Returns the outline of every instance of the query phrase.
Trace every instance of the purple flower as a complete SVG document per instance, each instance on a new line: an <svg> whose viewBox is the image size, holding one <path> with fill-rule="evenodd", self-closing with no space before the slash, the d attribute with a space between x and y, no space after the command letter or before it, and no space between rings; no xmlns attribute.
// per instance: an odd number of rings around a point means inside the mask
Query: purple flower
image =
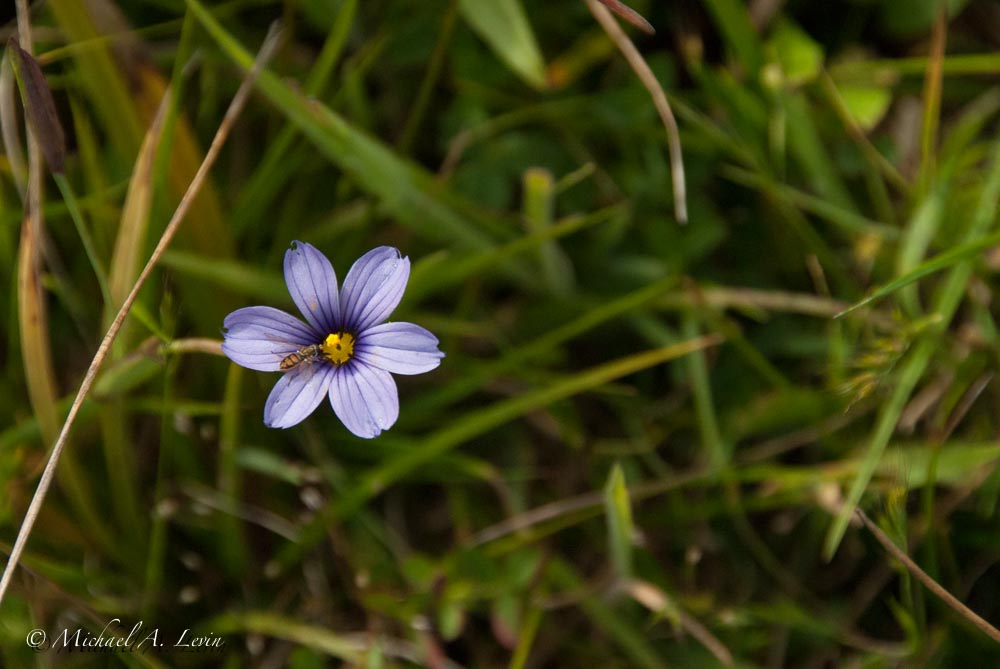
<svg viewBox="0 0 1000 669"><path fill-rule="evenodd" d="M438 339L424 328L407 322L384 322L401 300L409 276L410 262L393 247L382 246L369 251L352 265L339 292L337 277L329 260L313 246L300 242L293 242L284 259L284 274L290 295L307 323L280 310L264 306L247 307L231 313L225 318L223 352L234 362L251 370L284 372L267 399L264 410L264 423L271 428L289 428L299 423L314 411L327 394L335 413L352 433L363 438L374 438L394 424L399 414L398 392L391 373L413 375L436 369L444 355L438 348Z"/></svg>

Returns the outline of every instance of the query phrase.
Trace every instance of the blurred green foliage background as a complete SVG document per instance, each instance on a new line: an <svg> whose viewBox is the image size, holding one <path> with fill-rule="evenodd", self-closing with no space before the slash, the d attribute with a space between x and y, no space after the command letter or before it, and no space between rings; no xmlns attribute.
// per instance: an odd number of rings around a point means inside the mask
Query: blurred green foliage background
<svg viewBox="0 0 1000 669"><path fill-rule="evenodd" d="M631 3L658 31L651 37L623 24L669 98L681 132L690 222L677 222L666 134L649 93L582 0L147 0L49 0L31 7L33 49L53 94L68 144L63 188L47 177L37 229L24 218L27 143L14 78L0 79L5 152L0 165L0 312L8 315L0 332L0 549L9 552L45 458L96 347L187 187L272 21L281 20L280 44L175 241L146 287L84 407L0 617L2 666L287 667L980 667L1000 663L996 644L929 594L850 516L856 503L932 576L987 620L1000 621L999 392L1000 337L991 298L998 272L1000 6L990 0L689 1ZM262 405L277 376L241 370L217 353L222 320L232 309L258 303L293 310L280 270L284 251L295 238L320 247L342 276L355 258L379 243L397 246L415 262L409 290L394 318L420 323L439 335L448 358L430 375L398 378L402 413L394 429L371 442L352 438L325 404L303 425L284 432L263 427ZM101 631L113 617L176 637L185 629L226 640L207 652L36 653L24 642L30 629ZM25 41L8 6L2 35Z"/></svg>

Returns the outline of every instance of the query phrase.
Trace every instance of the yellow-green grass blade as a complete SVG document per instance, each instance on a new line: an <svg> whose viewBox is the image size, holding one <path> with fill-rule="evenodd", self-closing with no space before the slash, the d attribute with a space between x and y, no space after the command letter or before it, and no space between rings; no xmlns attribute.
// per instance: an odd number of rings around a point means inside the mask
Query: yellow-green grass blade
<svg viewBox="0 0 1000 669"><path fill-rule="evenodd" d="M604 509L607 525L609 550L617 577L621 579L631 578L632 568L632 539L634 532L634 525L628 489L625 482L625 476L620 464L616 463L613 467L604 488Z"/></svg>
<svg viewBox="0 0 1000 669"><path fill-rule="evenodd" d="M41 255L38 236L41 226L41 219L26 217L21 229L17 276L18 294L18 317L24 372L30 404L39 421L44 441L50 443L54 441L60 427L56 409L57 388L50 344L49 323L45 298L41 283Z"/></svg>
<svg viewBox="0 0 1000 669"><path fill-rule="evenodd" d="M528 610L525 612L524 619L519 629L518 642L507 669L524 669L529 658L531 651L542 617L543 612L540 606L529 604Z"/></svg>
<svg viewBox="0 0 1000 669"><path fill-rule="evenodd" d="M143 130L132 97L110 50L104 43L93 48L74 52L73 57L83 84L84 89L108 132L106 136L121 158L131 160L142 138ZM48 6L69 43L98 39L100 35L85 4L79 0L53 0Z"/></svg>
<svg viewBox="0 0 1000 669"><path fill-rule="evenodd" d="M551 172L543 168L531 168L526 170L522 178L524 191L522 209L524 221L529 233L542 233L553 226L555 209L555 181ZM550 293L557 296L565 296L572 292L574 280L572 265L557 243L553 239L540 244L537 254L543 282Z"/></svg>
<svg viewBox="0 0 1000 669"><path fill-rule="evenodd" d="M26 218L22 228L17 275L18 323L25 381L28 392L28 399L38 423L40 435L44 444L54 443L61 425L55 369L50 346L50 333L45 298L40 281L40 255L36 231L42 227L41 218ZM103 524L76 458L69 452L60 464L61 482L93 539L105 547L113 546L114 542Z"/></svg>
<svg viewBox="0 0 1000 669"><path fill-rule="evenodd" d="M984 251L1000 244L1000 232L996 232L971 241L965 242L922 263L907 273L875 290L868 296L835 315L837 319L880 300L916 282L922 278L968 261L979 255Z"/></svg>
<svg viewBox="0 0 1000 669"><path fill-rule="evenodd" d="M153 173L154 159L160 139L165 114L170 98L169 93L164 96L161 108L143 139L130 179L113 252L109 278L110 303L106 307L105 326L109 325L112 318L129 293L139 273L140 264L145 258L145 245L153 199ZM116 351L120 354L128 342L127 325L125 325L116 342Z"/></svg>
<svg viewBox="0 0 1000 669"><path fill-rule="evenodd" d="M180 251L166 251L161 261L163 266L204 285L207 283L224 288L234 294L263 300L273 303L281 303L291 305L291 299L282 274L275 270L263 269L256 265L236 260L212 260L198 254ZM221 313L214 331L218 332L221 327Z"/></svg>
<svg viewBox="0 0 1000 669"><path fill-rule="evenodd" d="M897 257L896 270L897 274L904 275L912 271L924 257L941 224L942 220L946 194L943 188L933 188L928 194L925 200L918 205L904 232ZM900 300L907 314L912 318L919 318L921 312L915 287L900 288Z"/></svg>
<svg viewBox="0 0 1000 669"><path fill-rule="evenodd" d="M101 447L104 455L105 467L113 515L120 529L117 552L136 556L140 555L138 547L145 541L144 514L139 495L140 470L136 465L135 446L129 435L130 423L123 398L118 396L105 403L99 416L99 423L101 427ZM142 570L138 560L129 560L133 568Z"/></svg>
<svg viewBox="0 0 1000 669"><path fill-rule="evenodd" d="M91 234L82 216L78 201L69 183L64 174L56 173L53 177L65 201L68 211L76 229L82 246L97 280L103 301L106 305L110 298L107 274L99 257Z"/></svg>
<svg viewBox="0 0 1000 669"><path fill-rule="evenodd" d="M855 83L884 85L888 82L895 82L904 77L925 75L929 60L927 56L895 59L864 59L845 61L831 67L831 74L838 81ZM943 58L941 67L943 76L995 75L1000 73L1000 54L992 53L947 55Z"/></svg>
<svg viewBox="0 0 1000 669"><path fill-rule="evenodd" d="M947 449L940 450L936 444L910 443L890 446L876 469L880 484L896 486L900 483L898 473L903 463L910 473L902 483L909 490L920 489L928 480L929 462L937 457L936 482L941 485L960 487L1000 459L1000 445L990 442L951 442ZM473 546L488 545L489 555L499 555L522 549L557 532L598 517L602 513L603 497L599 493L591 492L526 511L515 523L505 522L484 531L474 537ZM730 480L747 485L766 484L770 487L766 497L775 498L777 490L793 495L802 503L814 503L817 484L822 482L839 483L850 480L859 470L862 458L850 458L818 467L771 464L743 466L729 470ZM633 504L683 488L694 487L699 488L717 485L717 478L706 468L670 477L636 483L627 491ZM729 504L719 504L720 513L730 514ZM782 507L789 503L787 498L775 506Z"/></svg>
<svg viewBox="0 0 1000 669"><path fill-rule="evenodd" d="M89 48L72 50L73 62L82 89L95 111L98 124L121 164L133 164L148 128L158 109L166 88L162 76L141 58L122 61L117 56L135 46L118 44L113 52L111 43L101 39L106 32L121 28L121 17L114 11L102 14L93 12L82 0L56 0L48 5L59 28L70 43L86 42ZM188 222L179 233L178 246L192 248L210 257L231 257L234 246L230 232L225 223L218 197L209 181L205 183L187 214ZM185 191L201 162L203 154L189 125L180 117L171 135L171 141L164 144L171 160L167 175L171 195L178 197ZM201 287L192 283L182 283L180 287L191 317L201 328L208 328L217 320ZM212 301L223 309L234 306L217 294Z"/></svg>
<svg viewBox="0 0 1000 669"><path fill-rule="evenodd" d="M249 611L224 614L206 622L202 628L215 635L225 635L239 632L260 634L304 646L354 666L361 666L364 659L364 649L356 642L346 639L332 632L329 628L298 621L270 612Z"/></svg>
<svg viewBox="0 0 1000 669"><path fill-rule="evenodd" d="M852 482L844 503L827 535L824 547L824 555L830 560L836 551L858 504L876 468L904 407L917 383L938 348L934 336L924 336L917 343L905 361L890 399L883 407L862 460L860 470ZM967 240L972 241L981 238L994 225L1000 200L1000 142L993 147L993 156L970 227L966 235ZM964 260L957 263L943 282L936 296L933 312L939 319L933 330L937 333L947 328L960 303L972 271L971 261Z"/></svg>

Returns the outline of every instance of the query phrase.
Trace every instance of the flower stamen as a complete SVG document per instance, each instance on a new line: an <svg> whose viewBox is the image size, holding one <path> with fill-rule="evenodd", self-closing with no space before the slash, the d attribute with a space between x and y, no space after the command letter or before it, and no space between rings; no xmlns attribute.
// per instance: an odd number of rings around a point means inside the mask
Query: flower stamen
<svg viewBox="0 0 1000 669"><path fill-rule="evenodd" d="M352 334L345 332L329 334L320 346L325 357L338 366L347 362L352 358L354 348L355 338Z"/></svg>

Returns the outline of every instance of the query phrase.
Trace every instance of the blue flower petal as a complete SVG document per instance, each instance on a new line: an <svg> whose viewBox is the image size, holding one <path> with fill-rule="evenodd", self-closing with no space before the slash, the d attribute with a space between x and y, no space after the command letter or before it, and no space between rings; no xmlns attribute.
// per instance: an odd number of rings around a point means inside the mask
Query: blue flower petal
<svg viewBox="0 0 1000 669"><path fill-rule="evenodd" d="M224 335L223 352L232 360L241 366L260 371L278 371L282 359L302 347L318 341L317 333L294 317L280 310L269 307L257 306L240 309L229 314L224 321Z"/></svg>
<svg viewBox="0 0 1000 669"><path fill-rule="evenodd" d="M392 373L410 375L423 373L438 367L444 355L438 348L438 339L426 329L415 324L404 322L392 322L374 326L364 331L360 336L354 350L357 360Z"/></svg>
<svg viewBox="0 0 1000 669"><path fill-rule="evenodd" d="M310 325L318 331L328 334L337 331L340 325L340 308L337 277L331 263L323 254L310 244L294 241L284 257L284 274L287 286L294 302Z"/></svg>
<svg viewBox="0 0 1000 669"><path fill-rule="evenodd" d="M358 361L354 360L335 371L329 390L330 402L336 414L350 432L361 438L373 438L379 435L381 431L389 428L396 422L399 412L398 392L392 376L386 371L374 368Z"/></svg>
<svg viewBox="0 0 1000 669"><path fill-rule="evenodd" d="M344 329L360 334L369 327L385 320L400 302L408 280L410 267L409 259L401 256L398 250L387 246L374 248L356 261L349 271L345 279L341 296L342 322Z"/></svg>
<svg viewBox="0 0 1000 669"><path fill-rule="evenodd" d="M264 422L269 428L289 428L301 422L315 410L329 390L334 370L330 365L322 363L304 364L292 371L285 373L274 386L266 402L264 412Z"/></svg>

